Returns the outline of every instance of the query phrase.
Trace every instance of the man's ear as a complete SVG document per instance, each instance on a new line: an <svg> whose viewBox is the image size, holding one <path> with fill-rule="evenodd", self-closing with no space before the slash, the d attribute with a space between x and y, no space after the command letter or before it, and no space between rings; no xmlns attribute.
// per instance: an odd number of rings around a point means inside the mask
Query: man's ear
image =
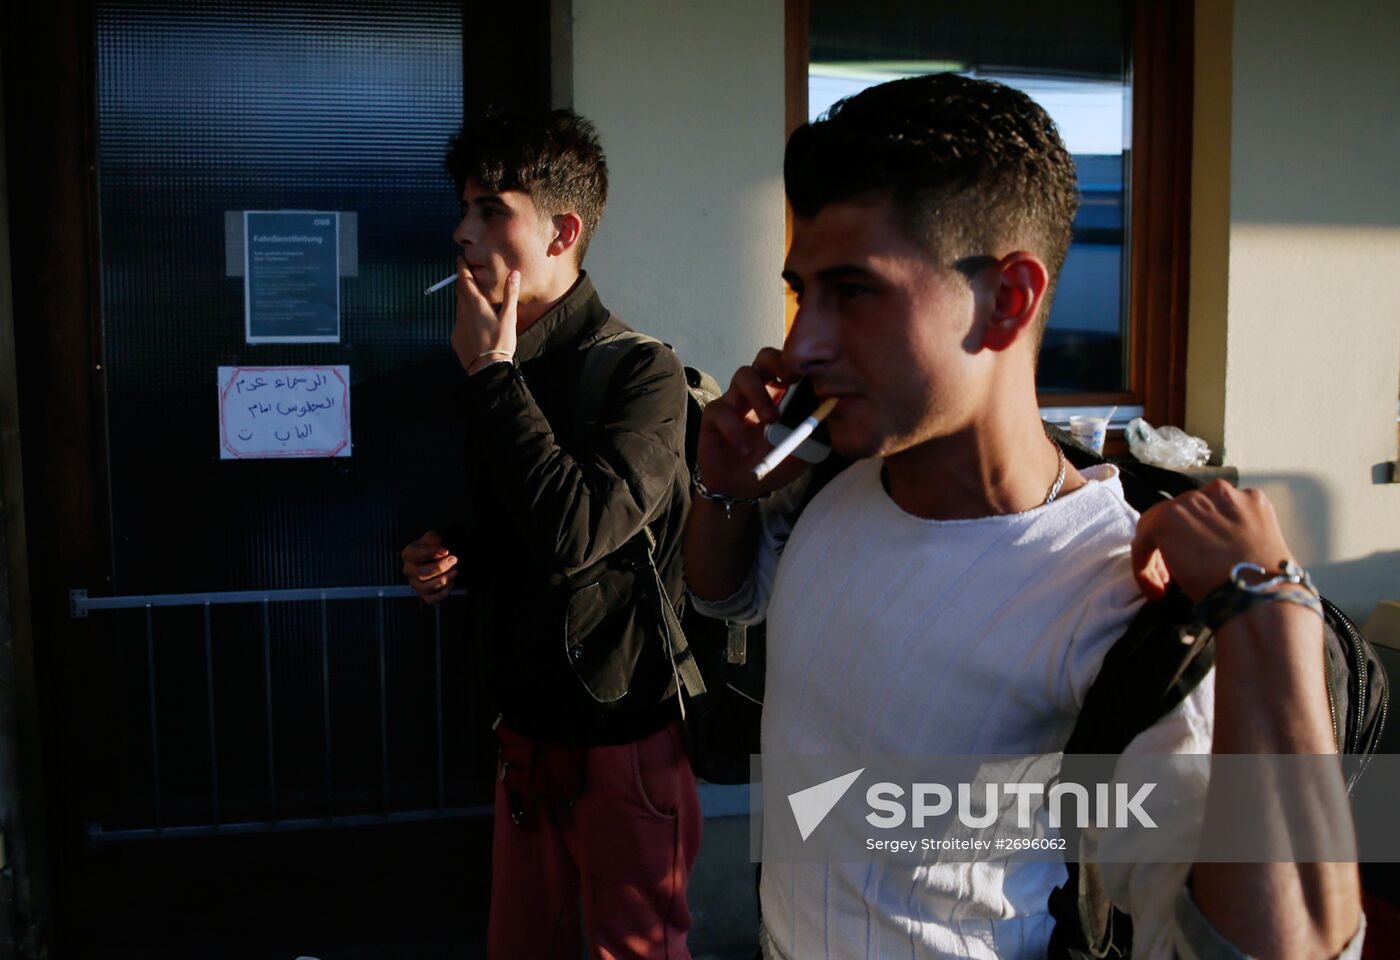
<svg viewBox="0 0 1400 960"><path fill-rule="evenodd" d="M582 227L582 221L578 214L572 211L552 216L552 221L555 234L549 244L547 252L551 256L559 256L573 250L581 237Z"/></svg>
<svg viewBox="0 0 1400 960"><path fill-rule="evenodd" d="M1049 273L1043 262L1032 254L1024 251L1017 251L1002 257L992 268L991 280L994 284L992 310L984 329L982 347L994 351L1006 350L1020 339L1022 332L1032 328L1042 305L1049 282Z"/></svg>

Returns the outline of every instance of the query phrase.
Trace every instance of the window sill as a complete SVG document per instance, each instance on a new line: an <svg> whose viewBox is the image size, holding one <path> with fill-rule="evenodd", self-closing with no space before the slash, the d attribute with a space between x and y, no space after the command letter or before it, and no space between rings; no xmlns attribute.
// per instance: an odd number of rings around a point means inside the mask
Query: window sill
<svg viewBox="0 0 1400 960"><path fill-rule="evenodd" d="M1222 466L1207 465L1198 467L1177 468L1176 472L1193 478L1202 486L1219 479L1223 480L1235 487L1239 487L1239 473L1238 468L1226 465ZM1123 453L1115 455L1109 451L1109 456L1121 461L1137 462L1126 449L1126 443L1123 443Z"/></svg>
<svg viewBox="0 0 1400 960"><path fill-rule="evenodd" d="M1057 406L1047 405L1042 402L1039 411L1042 419L1067 430L1072 416L1111 417L1109 424L1110 437L1116 432L1120 437L1122 431L1133 418L1144 416L1144 408L1140 405Z"/></svg>

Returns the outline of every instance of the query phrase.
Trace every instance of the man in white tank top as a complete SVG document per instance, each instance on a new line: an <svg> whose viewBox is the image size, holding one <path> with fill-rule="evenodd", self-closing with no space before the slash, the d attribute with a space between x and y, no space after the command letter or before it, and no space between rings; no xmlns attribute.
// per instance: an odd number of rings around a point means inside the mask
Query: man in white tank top
<svg viewBox="0 0 1400 960"><path fill-rule="evenodd" d="M996 84L945 75L896 81L859 93L792 135L784 172L795 220L784 277L798 297L799 310L782 350L764 349L704 413L695 499L684 545L687 579L702 611L734 621L768 623L768 669L762 736L764 754L1034 754L1061 751L1107 650L1142 603L1174 581L1196 602L1221 584L1240 560L1272 568L1291 555L1266 500L1221 484L1138 514L1125 503L1114 467L1077 471L1043 432L1034 380L1037 351L1078 202L1074 166L1047 115L1023 94ZM1053 924L1045 901L1066 872L1058 863L901 865L874 863L764 864L761 892L766 954L776 957L1044 957ZM1358 956L1364 929L1355 864L1103 864L1113 902L1133 916L1135 957ZM1313 611L1284 592L1216 625L1216 668L1183 703L1133 742L1129 751L1199 753L1333 753L1321 658L1322 626ZM787 386L809 376L819 397L838 400L827 420L832 448L855 464L826 485L792 524L809 465L792 457L759 482L751 470L770 448L762 434Z"/></svg>

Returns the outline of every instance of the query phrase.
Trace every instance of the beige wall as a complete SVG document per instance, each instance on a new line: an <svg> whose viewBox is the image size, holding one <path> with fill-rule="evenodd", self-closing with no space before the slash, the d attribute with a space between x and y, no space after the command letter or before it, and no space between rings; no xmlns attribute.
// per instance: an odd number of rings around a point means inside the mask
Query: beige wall
<svg viewBox="0 0 1400 960"><path fill-rule="evenodd" d="M687 363L706 369L726 385L735 367L750 360L760 346L781 343L783 328L784 201L780 174L784 140L783 3L773 0L573 0L573 107L597 124L610 164L610 197L603 225L586 263L606 304L632 325L672 343Z"/></svg>
<svg viewBox="0 0 1400 960"><path fill-rule="evenodd" d="M1400 6L1387 0L1351 0L1325 5L1299 0L1197 0L1197 73L1187 426L1211 441L1248 484L1266 488L1279 508L1287 536L1302 560L1317 570L1323 588L1360 620L1380 598L1400 598L1400 484L1376 484L1381 465L1396 458L1395 402L1400 376L1400 56ZM780 177L783 119L783 12L779 0L572 0L572 103L599 125L612 167L613 191L607 215L588 262L607 303L635 325L674 343L686 359L725 380L763 344L780 342L782 328L783 209Z"/></svg>
<svg viewBox="0 0 1400 960"><path fill-rule="evenodd" d="M1396 396L1400 378L1400 56L1400 6L1386 0L1352 0L1324 5L1300 0L1234 0L1200 0L1198 10L1197 103L1188 426L1223 446L1224 460L1240 469L1243 484L1265 488L1278 508L1290 543L1327 593L1362 621L1379 599L1400 597L1400 484L1378 483L1385 463L1396 459ZM1229 171L1228 190L1218 177Z"/></svg>

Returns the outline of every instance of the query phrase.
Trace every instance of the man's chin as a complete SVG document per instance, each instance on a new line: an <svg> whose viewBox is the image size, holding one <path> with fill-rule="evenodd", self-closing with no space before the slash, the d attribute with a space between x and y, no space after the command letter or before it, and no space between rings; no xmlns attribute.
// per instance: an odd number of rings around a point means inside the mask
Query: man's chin
<svg viewBox="0 0 1400 960"><path fill-rule="evenodd" d="M829 424L830 443L832 450L846 460L855 461L877 456L880 452L881 445L879 437L867 431L856 428L850 424Z"/></svg>
<svg viewBox="0 0 1400 960"><path fill-rule="evenodd" d="M479 290L494 304L498 303L502 297L502 290L503 284L499 282L493 271L485 267L468 267L469 271Z"/></svg>

